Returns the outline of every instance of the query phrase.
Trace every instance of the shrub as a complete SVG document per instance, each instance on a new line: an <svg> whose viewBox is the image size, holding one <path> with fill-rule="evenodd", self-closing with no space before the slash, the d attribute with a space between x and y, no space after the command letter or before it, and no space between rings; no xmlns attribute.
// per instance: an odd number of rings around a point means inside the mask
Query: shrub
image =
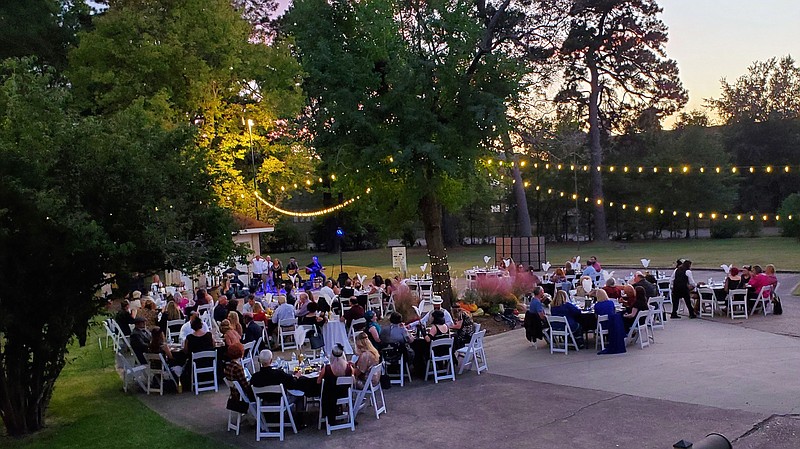
<svg viewBox="0 0 800 449"><path fill-rule="evenodd" d="M779 226L781 227L782 235L789 237L796 237L800 240L800 193L794 193L784 199L778 212L781 218L779 221ZM789 216L792 216L792 220L788 220Z"/></svg>
<svg viewBox="0 0 800 449"><path fill-rule="evenodd" d="M404 286L400 286L399 290L393 294L395 311L403 317L403 322L412 322L420 318L413 307L419 303L418 299L411 290Z"/></svg>
<svg viewBox="0 0 800 449"><path fill-rule="evenodd" d="M754 213L751 215L755 218L749 220L749 215L747 220L743 226L744 230L748 237L759 237L761 233L763 225L758 213Z"/></svg>
<svg viewBox="0 0 800 449"><path fill-rule="evenodd" d="M516 308L518 301L512 290L513 286L511 278L478 278L477 285L475 291L477 295L476 305L481 308L490 312L497 312L499 304L503 304L505 308Z"/></svg>
<svg viewBox="0 0 800 449"><path fill-rule="evenodd" d="M717 220L712 222L710 230L712 239L726 239L735 237L741 229L741 224L738 220L732 219Z"/></svg>

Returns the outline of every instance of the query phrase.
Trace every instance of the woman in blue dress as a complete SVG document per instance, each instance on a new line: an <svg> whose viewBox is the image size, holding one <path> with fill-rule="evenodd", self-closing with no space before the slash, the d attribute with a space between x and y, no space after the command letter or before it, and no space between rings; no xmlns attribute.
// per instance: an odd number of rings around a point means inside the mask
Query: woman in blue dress
<svg viewBox="0 0 800 449"><path fill-rule="evenodd" d="M607 315L609 319L603 322L604 330L608 330L608 342L603 350L597 354L612 354L625 353L626 349L624 340L625 336L624 326L622 316L616 312L614 301L609 300L607 293L603 289L598 289L594 291L597 301L594 307L594 310L597 316L603 315ZM603 338L597 334L596 338Z"/></svg>

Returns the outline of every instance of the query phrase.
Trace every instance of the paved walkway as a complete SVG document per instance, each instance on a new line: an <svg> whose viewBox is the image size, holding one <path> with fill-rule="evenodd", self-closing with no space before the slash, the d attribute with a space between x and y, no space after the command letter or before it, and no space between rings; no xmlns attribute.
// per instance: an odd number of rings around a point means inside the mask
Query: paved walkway
<svg viewBox="0 0 800 449"><path fill-rule="evenodd" d="M360 414L356 432L339 431L328 437L314 425L286 438L281 447L351 448L378 445L391 448L438 447L623 448L669 448L682 437L694 442L710 432L720 432L734 440L734 448L795 449L800 446L800 355L800 339L796 338L800 299L787 294L799 279L796 275L783 279L784 316L759 316L733 323L728 318L669 320L665 330L656 330L656 344L643 350L632 346L625 355L599 356L592 351L551 355L547 349L535 349L519 330L488 338L486 344L491 373L478 376L471 372L459 377L457 381L435 384L416 380L402 389L396 386L386 392L389 413L376 420L374 415ZM171 421L239 448L279 444L275 441L255 443L253 424L246 424L240 437L225 431L227 392L141 397L143 402Z"/></svg>

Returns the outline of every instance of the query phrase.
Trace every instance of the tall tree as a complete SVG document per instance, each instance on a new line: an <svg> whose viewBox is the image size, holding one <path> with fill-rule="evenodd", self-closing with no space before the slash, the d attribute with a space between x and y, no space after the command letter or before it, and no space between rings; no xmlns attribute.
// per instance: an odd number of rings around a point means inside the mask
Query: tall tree
<svg viewBox="0 0 800 449"><path fill-rule="evenodd" d="M86 325L105 303L94 295L107 280L105 273L151 272L162 269L189 269L207 263L217 264L234 251L230 235L234 225L229 213L216 205L206 170L209 156L195 145L194 131L186 125L165 131L139 103L106 117L83 117L72 107L70 91L49 72L42 73L31 61L8 60L0 66L0 276L1 283L36 286L36 301L11 298L12 290L0 290L0 414L9 435L18 436L41 429L56 380L65 364L68 342L75 335L85 340Z"/></svg>
<svg viewBox="0 0 800 449"><path fill-rule="evenodd" d="M659 118L670 114L686 104L687 95L678 76L677 62L666 57L667 27L657 16L662 10L655 0L573 0L569 13L571 20L568 34L562 46L562 54L567 64L563 88L558 97L558 101L570 101L579 105L588 118L591 171L591 188L593 199L594 239L605 242L608 237L604 200L602 174L597 168L603 164L602 133L618 127L624 118L648 108L657 111Z"/></svg>
<svg viewBox="0 0 800 449"><path fill-rule="evenodd" d="M740 76L732 85L722 78L721 85L722 94L720 98L708 100L710 106L714 108L725 122L729 124L743 122L763 122L769 120L794 119L800 117L800 69L793 58L788 55L779 59L773 58L763 61L755 61L747 70L747 74Z"/></svg>
<svg viewBox="0 0 800 449"><path fill-rule="evenodd" d="M138 101L168 128L191 122L200 128L200 145L215 154L210 169L219 200L223 205L239 212L264 219L273 218L271 210L258 207L252 192L256 187L266 197L277 203L288 199L296 184L303 189L312 180L314 160L306 147L290 137L295 133L283 119L296 117L303 104L300 67L286 45L269 45L250 41L252 28L241 14L258 15L253 10L236 10L229 0L195 0L160 2L132 0L110 0L108 10L95 21L94 30L80 34L80 44L70 55L69 77L73 84L76 98L88 113L108 113L123 109ZM267 8L270 2L257 2Z"/></svg>
<svg viewBox="0 0 800 449"><path fill-rule="evenodd" d="M422 220L429 252L435 290L449 303L451 292L449 268L442 233L442 209L454 210L468 199L463 196L465 183L474 172L476 159L503 130L507 101L515 95L519 86L520 70L517 62L497 51L497 26L509 12L510 0L492 6L484 2L456 1L407 2L392 0L345 1L302 0L295 2L285 17L286 28L294 37L306 76L304 86L309 95L309 112L315 138L314 144L328 166L348 175L345 181L357 194L371 187L379 195L391 194L383 204L389 209L412 211Z"/></svg>

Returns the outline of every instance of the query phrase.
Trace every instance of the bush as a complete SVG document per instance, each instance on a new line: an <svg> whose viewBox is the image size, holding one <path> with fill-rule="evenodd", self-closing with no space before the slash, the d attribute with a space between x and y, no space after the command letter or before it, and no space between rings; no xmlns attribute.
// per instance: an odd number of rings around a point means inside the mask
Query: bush
<svg viewBox="0 0 800 449"><path fill-rule="evenodd" d="M741 222L732 218L728 218L730 219L716 220L712 222L710 230L712 239L726 239L735 237L741 231Z"/></svg>
<svg viewBox="0 0 800 449"><path fill-rule="evenodd" d="M744 230L748 237L760 237L763 226L762 221L758 213L753 213L751 214L754 218L751 220L748 216L746 221L743 226Z"/></svg>
<svg viewBox="0 0 800 449"><path fill-rule="evenodd" d="M794 193L784 199L778 212L781 218L779 221L779 225L782 231L782 235L789 237L795 237L800 239L800 193ZM789 216L791 216L792 220L788 220Z"/></svg>
<svg viewBox="0 0 800 449"><path fill-rule="evenodd" d="M417 306L419 302L416 296L411 290L404 286L401 286L398 292L394 293L394 304L396 312L400 314L404 323L412 322L420 318L412 306Z"/></svg>
<svg viewBox="0 0 800 449"><path fill-rule="evenodd" d="M271 252L276 252L280 253L298 251L304 249L306 243L296 225L290 219L284 218L276 224L274 232L268 235L267 243Z"/></svg>
<svg viewBox="0 0 800 449"><path fill-rule="evenodd" d="M500 303L507 308L516 308L519 302L517 297L513 292L513 282L511 278L479 278L475 291L477 295L475 302L479 307L489 312L496 312ZM473 298L471 292L469 297Z"/></svg>

